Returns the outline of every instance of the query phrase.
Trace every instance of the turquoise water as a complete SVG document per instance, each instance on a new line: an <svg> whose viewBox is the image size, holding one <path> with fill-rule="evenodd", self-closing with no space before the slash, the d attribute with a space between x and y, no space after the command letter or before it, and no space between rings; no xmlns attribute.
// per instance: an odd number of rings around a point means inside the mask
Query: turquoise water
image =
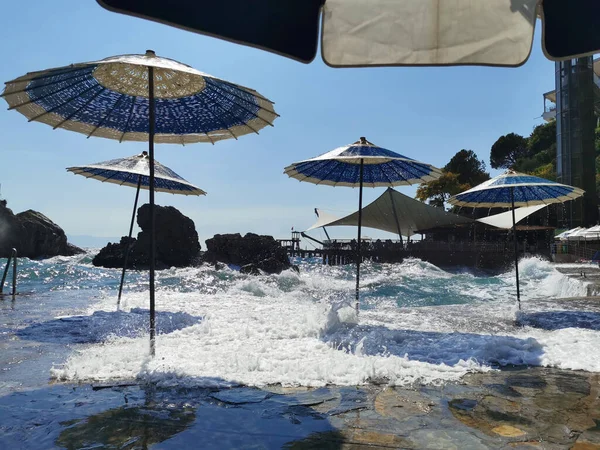
<svg viewBox="0 0 600 450"><path fill-rule="evenodd" d="M546 365L583 370L600 370L600 362L586 355L600 344L600 320L595 307L574 302L558 302L557 298L585 295L585 283L564 277L550 263L533 258L520 261L523 312L516 311L514 273L490 275L465 269L444 270L414 258L397 265L365 263L362 273L360 315L353 312L354 266L324 266L317 260L297 260L301 274L289 270L279 275L250 276L228 269L217 271L210 267L161 270L157 275L157 358L148 358L148 311L147 272L129 272L120 311L115 303L120 270L95 268L91 264L91 254L73 257L59 257L43 261L19 260L18 297L0 299L0 393L53 381L104 382L118 380L144 380L166 385L204 386L208 385L295 386L355 385L376 382L405 385L417 382L436 384L458 379L468 372L492 370L506 364Z"/></svg>

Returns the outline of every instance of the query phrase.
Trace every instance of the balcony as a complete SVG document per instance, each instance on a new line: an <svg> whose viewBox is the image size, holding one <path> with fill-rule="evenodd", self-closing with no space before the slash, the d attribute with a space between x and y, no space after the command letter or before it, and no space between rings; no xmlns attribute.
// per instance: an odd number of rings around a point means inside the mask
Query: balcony
<svg viewBox="0 0 600 450"><path fill-rule="evenodd" d="M546 122L550 122L556 118L556 104L552 104L550 105L545 106L544 111L542 115L542 117Z"/></svg>

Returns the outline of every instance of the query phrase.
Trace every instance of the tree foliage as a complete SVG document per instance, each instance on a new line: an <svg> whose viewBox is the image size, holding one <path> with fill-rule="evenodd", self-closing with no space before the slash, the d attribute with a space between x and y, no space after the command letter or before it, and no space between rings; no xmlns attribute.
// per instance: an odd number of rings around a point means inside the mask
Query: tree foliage
<svg viewBox="0 0 600 450"><path fill-rule="evenodd" d="M478 159L474 151L463 149L456 153L442 170L443 174L439 179L420 185L416 193L416 198L421 201L429 201L430 205L443 208L445 203L451 196L467 190L476 185L490 178L488 173L485 171L486 167L485 162Z"/></svg>
<svg viewBox="0 0 600 450"><path fill-rule="evenodd" d="M472 150L468 150L462 149L453 156L449 162L443 169L444 172L450 172L458 175L458 181L462 184L467 184L471 186L474 186L483 182L490 178L489 173L486 172L486 166L484 161L478 159L476 153Z"/></svg>
<svg viewBox="0 0 600 450"><path fill-rule="evenodd" d="M502 136L492 145L490 156L490 163L492 168L497 169L503 168L508 169L514 169L518 160L529 156L528 140L522 136L514 133L509 133L509 134Z"/></svg>
<svg viewBox="0 0 600 450"><path fill-rule="evenodd" d="M424 202L428 200L430 205L443 208L446 201L452 196L470 188L470 185L460 183L458 174L450 172L444 172L440 178L421 185L417 188L416 197L420 201Z"/></svg>

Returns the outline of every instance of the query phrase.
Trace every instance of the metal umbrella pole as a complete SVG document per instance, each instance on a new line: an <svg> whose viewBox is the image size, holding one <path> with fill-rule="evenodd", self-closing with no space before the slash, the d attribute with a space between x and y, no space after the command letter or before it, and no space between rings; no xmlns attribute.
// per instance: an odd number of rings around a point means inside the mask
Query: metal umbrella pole
<svg viewBox="0 0 600 450"><path fill-rule="evenodd" d="M149 282L150 304L150 356L155 357L155 336L156 332L155 313L155 209L154 188L155 190L154 157L155 112L154 83L154 67L148 66L149 82L149 186L150 216L150 267Z"/></svg>
<svg viewBox="0 0 600 450"><path fill-rule="evenodd" d="M359 308L359 295L360 275L361 253L361 236L362 214L362 203L363 181L363 175L364 159L360 159L359 186L359 199L358 222L358 238L357 245L356 268L356 276L355 307L358 314Z"/></svg>
<svg viewBox="0 0 600 450"><path fill-rule="evenodd" d="M120 304L124 282L125 274L127 266L128 260L129 255L131 247L130 243L132 236L133 229L135 221L135 218L141 185L142 176L139 175L133 210L132 215L129 232L127 246L125 251L123 269L122 271L119 289L117 306L120 308Z"/></svg>
<svg viewBox="0 0 600 450"><path fill-rule="evenodd" d="M511 195L512 215L513 227L514 252L515 263L516 283L517 291L518 309L521 310L520 297L519 277L518 266L518 245L516 231L515 211L514 200L514 187L510 189Z"/></svg>

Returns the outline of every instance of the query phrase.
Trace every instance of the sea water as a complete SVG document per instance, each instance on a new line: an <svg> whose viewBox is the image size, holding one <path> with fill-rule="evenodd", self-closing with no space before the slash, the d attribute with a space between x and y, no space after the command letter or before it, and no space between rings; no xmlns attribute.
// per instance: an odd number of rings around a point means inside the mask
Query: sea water
<svg viewBox="0 0 600 450"><path fill-rule="evenodd" d="M117 292L120 270L92 267L91 254L41 261L19 260L18 297L0 299L0 392L50 380L78 382L152 381L160 386L260 386L278 384L289 386L357 385L382 382L393 385L436 384L457 380L469 372L494 370L505 365L534 365L600 372L600 358L593 356L600 346L600 307L590 302L556 299L586 295L586 281L569 278L558 272L551 263L533 258L520 260L521 290L521 312L517 309L514 271L495 276L467 269L444 270L415 258L399 264L365 263L362 269L360 312L354 311L354 266L323 266L319 260L296 260L301 272L286 271L278 275L250 276L228 268L217 270L210 266L195 268L173 268L158 272L156 298L157 320L156 357L149 358L147 272L128 271L123 298L117 309Z"/></svg>

